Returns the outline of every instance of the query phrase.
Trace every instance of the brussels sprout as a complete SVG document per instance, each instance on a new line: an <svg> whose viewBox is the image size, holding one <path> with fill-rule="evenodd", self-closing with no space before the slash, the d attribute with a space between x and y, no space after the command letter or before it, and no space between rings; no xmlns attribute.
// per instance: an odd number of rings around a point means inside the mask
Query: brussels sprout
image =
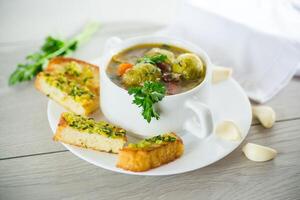
<svg viewBox="0 0 300 200"><path fill-rule="evenodd" d="M148 56L159 55L159 54L167 56L167 58L166 62L170 64L173 64L175 60L175 56L173 52L163 49L159 48L153 48L144 55Z"/></svg>
<svg viewBox="0 0 300 200"><path fill-rule="evenodd" d="M127 86L135 86L140 85L146 81L159 81L162 75L160 69L153 65L149 63L138 63L130 69L128 70L123 74L122 79L123 83Z"/></svg>
<svg viewBox="0 0 300 200"><path fill-rule="evenodd" d="M200 77L203 70L203 64L201 60L197 55L190 53L185 53L180 55L179 55L176 60L172 67L172 71L176 73L181 74L184 79L187 80L192 80L196 79Z"/></svg>

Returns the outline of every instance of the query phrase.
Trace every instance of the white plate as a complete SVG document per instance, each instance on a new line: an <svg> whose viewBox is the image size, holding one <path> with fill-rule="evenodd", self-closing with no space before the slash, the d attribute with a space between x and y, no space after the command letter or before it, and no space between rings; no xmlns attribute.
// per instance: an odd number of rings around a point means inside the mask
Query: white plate
<svg viewBox="0 0 300 200"><path fill-rule="evenodd" d="M240 127L242 134L242 140L238 142L225 141L218 138L213 134L204 140L200 140L188 133L177 133L182 137L185 147L185 152L180 158L170 163L148 171L139 173L127 171L115 167L118 155L79 148L71 145L63 144L70 151L77 156L86 161L100 167L117 172L129 174L142 175L168 175L181 173L199 169L215 162L223 158L237 148L247 135L251 124L252 118L250 102L242 89L236 81L232 79L230 79L212 86L211 99L210 107L211 107L215 124L223 120L233 120ZM66 110L51 99L48 103L48 108L47 112L50 125L54 133L60 116L60 114ZM94 116L97 120L101 119L105 119L100 112L94 114Z"/></svg>

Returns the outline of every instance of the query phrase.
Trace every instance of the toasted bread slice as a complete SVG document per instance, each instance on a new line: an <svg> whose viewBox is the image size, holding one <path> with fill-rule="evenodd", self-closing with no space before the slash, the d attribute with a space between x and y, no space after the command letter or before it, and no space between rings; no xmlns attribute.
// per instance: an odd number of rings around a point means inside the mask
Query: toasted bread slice
<svg viewBox="0 0 300 200"><path fill-rule="evenodd" d="M61 113L61 117L58 125L57 130L53 138L56 141L60 141L64 143L74 145L80 147L101 151L107 152L118 153L121 148L123 147L127 140L126 136L126 132L124 129L116 127L103 121L99 122L94 121L93 119L78 115L69 112Z"/></svg>
<svg viewBox="0 0 300 200"><path fill-rule="evenodd" d="M83 61L78 60L71 58L67 58L59 57L51 60L48 65L44 72L40 72L37 76L35 83L35 87L43 93L69 110L77 114L87 115L93 112L99 108L99 71L98 67Z"/></svg>
<svg viewBox="0 0 300 200"><path fill-rule="evenodd" d="M143 140L136 144L130 144L119 151L118 161L117 163L117 167L136 172L146 171L160 166L164 164L168 163L174 160L182 155L184 151L184 146L182 141L176 134L172 133L160 135L147 139Z"/></svg>
<svg viewBox="0 0 300 200"><path fill-rule="evenodd" d="M62 57L56 57L52 59L51 59L48 64L45 70L46 72L53 73L51 72L57 73L57 72L65 74L70 78L74 78L78 80L79 81L83 81L88 87L92 87L94 89L98 92L99 88L99 67L95 65L88 63L84 61L72 58Z"/></svg>

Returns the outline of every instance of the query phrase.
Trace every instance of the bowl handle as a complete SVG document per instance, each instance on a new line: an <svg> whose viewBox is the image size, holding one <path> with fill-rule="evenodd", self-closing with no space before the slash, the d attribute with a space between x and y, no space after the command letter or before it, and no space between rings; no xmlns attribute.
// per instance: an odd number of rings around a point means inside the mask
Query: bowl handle
<svg viewBox="0 0 300 200"><path fill-rule="evenodd" d="M213 132L214 128L212 113L208 106L198 101L194 100L189 100L185 103L185 107L192 111L195 115L197 117L192 117L187 120L184 124L184 130L189 131L187 132L191 133L199 138L203 139L209 136Z"/></svg>

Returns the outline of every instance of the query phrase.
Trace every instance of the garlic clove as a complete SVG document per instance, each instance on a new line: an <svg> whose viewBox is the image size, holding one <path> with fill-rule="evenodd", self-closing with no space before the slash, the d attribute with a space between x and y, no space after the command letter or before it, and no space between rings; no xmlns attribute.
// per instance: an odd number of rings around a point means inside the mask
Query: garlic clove
<svg viewBox="0 0 300 200"><path fill-rule="evenodd" d="M220 123L216 126L216 130L215 132L218 137L224 139L224 140L235 141L240 141L242 139L241 132L238 126L232 121L224 121Z"/></svg>
<svg viewBox="0 0 300 200"><path fill-rule="evenodd" d="M267 161L273 159L277 155L277 151L276 150L265 146L259 145L252 143L247 143L242 149L246 157L250 160L258 162L262 162Z"/></svg>
<svg viewBox="0 0 300 200"><path fill-rule="evenodd" d="M227 68L218 66L216 66L213 68L212 75L212 83L215 84L228 79L230 76L231 78L232 70L231 68Z"/></svg>
<svg viewBox="0 0 300 200"><path fill-rule="evenodd" d="M274 110L271 107L267 106L252 106L252 112L254 117L258 119L261 124L266 128L271 128L274 124L276 119L276 115Z"/></svg>

